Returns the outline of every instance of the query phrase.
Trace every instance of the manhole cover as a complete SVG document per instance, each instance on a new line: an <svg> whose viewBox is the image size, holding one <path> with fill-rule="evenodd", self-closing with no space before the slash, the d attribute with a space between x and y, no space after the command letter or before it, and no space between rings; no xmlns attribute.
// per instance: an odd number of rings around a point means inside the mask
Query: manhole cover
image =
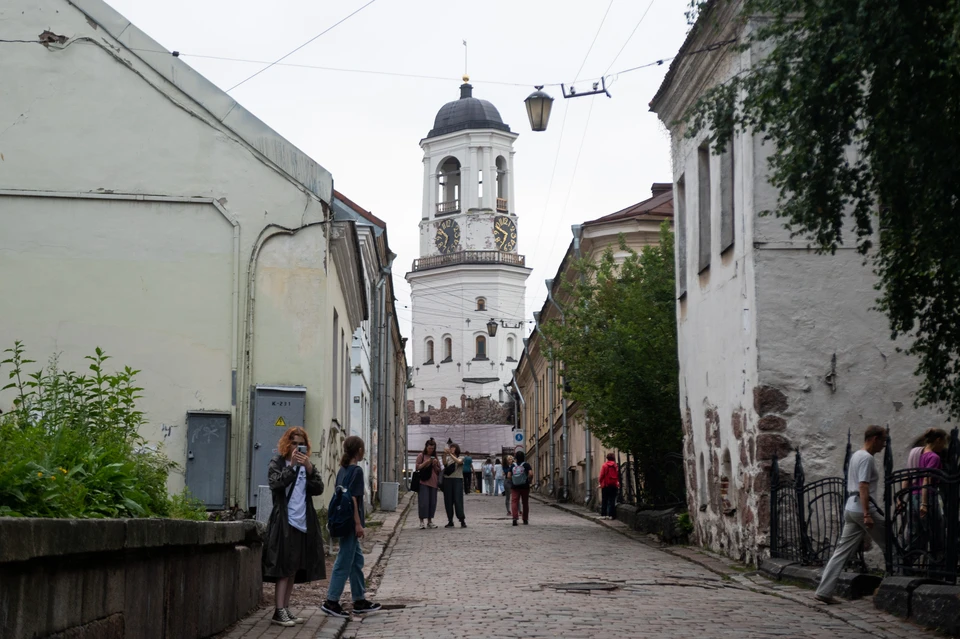
<svg viewBox="0 0 960 639"><path fill-rule="evenodd" d="M544 587L562 591L576 591L580 592L601 591L609 591L617 589L619 587L613 584L594 582L585 582L583 583L569 583L543 584Z"/></svg>

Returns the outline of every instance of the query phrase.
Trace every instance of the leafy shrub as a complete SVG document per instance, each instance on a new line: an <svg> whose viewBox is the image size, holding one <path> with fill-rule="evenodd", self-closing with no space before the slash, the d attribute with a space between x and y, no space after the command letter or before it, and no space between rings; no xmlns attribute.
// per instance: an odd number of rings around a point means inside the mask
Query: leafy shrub
<svg viewBox="0 0 960 639"><path fill-rule="evenodd" d="M209 519L203 501L193 497L188 488L184 488L181 492L170 497L170 505L168 516L173 519L181 519L199 521L205 521Z"/></svg>
<svg viewBox="0 0 960 639"><path fill-rule="evenodd" d="M0 416L0 516L81 517L140 517L169 515L172 503L166 492L167 477L175 465L159 451L150 449L138 431L146 420L136 406L141 389L133 383L137 372L129 367L112 374L105 371L104 364L109 358L99 347L88 359L88 372L84 374L60 370L55 356L46 368L29 374L24 367L35 362L25 358L23 345L18 340L13 348L3 351L9 356L0 362L0 367L9 366L8 383L2 390L14 390L13 410Z"/></svg>
<svg viewBox="0 0 960 639"><path fill-rule="evenodd" d="M677 518L677 528L682 535L689 535L693 532L694 528L688 513L684 512L679 514Z"/></svg>

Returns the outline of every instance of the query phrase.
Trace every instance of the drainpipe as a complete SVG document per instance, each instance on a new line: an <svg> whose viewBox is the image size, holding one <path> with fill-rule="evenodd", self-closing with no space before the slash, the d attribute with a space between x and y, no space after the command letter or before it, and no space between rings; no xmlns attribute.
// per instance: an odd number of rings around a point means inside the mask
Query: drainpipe
<svg viewBox="0 0 960 639"><path fill-rule="evenodd" d="M585 462L585 505L589 505L592 495L592 439L589 427L587 412L584 409L584 424L585 446L586 457ZM581 257L582 226L578 224L571 226L573 237L573 245L575 256L579 261ZM581 271L580 276L582 282L584 279L584 275Z"/></svg>
<svg viewBox="0 0 960 639"><path fill-rule="evenodd" d="M383 480L382 475L381 408L382 404L381 389L382 370L381 343L382 339L381 326L383 315L384 288L386 279L381 269L380 277L375 289L374 319L372 324L371 367L371 383L373 391L371 405L371 439L374 432L378 435L378 440L376 453L377 475L377 490L379 493L379 484Z"/></svg>
<svg viewBox="0 0 960 639"><path fill-rule="evenodd" d="M390 415L391 403L390 399L393 385L393 381L391 378L391 361L393 357L392 342L392 332L389 326L388 316L385 314L385 322L384 329L385 335L384 366L385 370L384 383L384 396L385 400L383 409L385 433L384 439L385 447L384 461L390 465L385 467L384 477L388 477L393 473L389 472L396 469L388 467L393 465L389 454L391 431Z"/></svg>
<svg viewBox="0 0 960 639"><path fill-rule="evenodd" d="M565 376L561 373L564 383L560 385L561 399L562 423L562 466L564 473L564 479L561 496L564 500L569 499L569 477L570 473L568 456L569 444L567 426L567 401L565 389ZM565 316L563 310L552 295L553 279L547 279L545 282L547 289L547 298L554 306L560 314L561 324L565 326Z"/></svg>
<svg viewBox="0 0 960 639"><path fill-rule="evenodd" d="M404 449L403 451L404 477L410 477L409 461L409 424L407 408L409 381L409 366L405 371L404 380L402 413L404 422ZM405 350L406 342L406 337L402 342L402 346Z"/></svg>
<svg viewBox="0 0 960 639"><path fill-rule="evenodd" d="M551 349L547 370L548 398L547 403L548 413L547 418L548 426L550 465L550 476L548 484L548 493L555 496L555 486L556 466L554 432L554 419L553 415L554 409L554 360Z"/></svg>

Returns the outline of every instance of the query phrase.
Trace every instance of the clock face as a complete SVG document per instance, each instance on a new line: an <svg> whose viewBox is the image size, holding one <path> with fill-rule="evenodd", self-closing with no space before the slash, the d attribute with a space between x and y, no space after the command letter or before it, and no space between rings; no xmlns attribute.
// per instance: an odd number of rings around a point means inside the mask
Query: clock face
<svg viewBox="0 0 960 639"><path fill-rule="evenodd" d="M437 226L437 231L435 237L435 244L438 250L442 254L448 254L455 251L459 245L461 237L459 225L453 220L448 219L440 222Z"/></svg>
<svg viewBox="0 0 960 639"><path fill-rule="evenodd" d="M500 251L507 252L512 252L516 249L517 241L517 233L516 226L512 219L506 216L497 216L494 221L494 239L496 244Z"/></svg>

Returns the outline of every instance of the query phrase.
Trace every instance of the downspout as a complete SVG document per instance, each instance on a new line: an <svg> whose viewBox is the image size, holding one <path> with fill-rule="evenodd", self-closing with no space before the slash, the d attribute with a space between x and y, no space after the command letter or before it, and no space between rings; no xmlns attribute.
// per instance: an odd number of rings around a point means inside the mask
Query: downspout
<svg viewBox="0 0 960 639"><path fill-rule="evenodd" d="M592 439L589 427L588 415L586 409L584 409L584 424L585 446L586 457L585 462L585 498L584 503L589 506L592 496ZM571 226L573 237L573 245L575 256L578 260L581 258L581 249L582 225L577 224ZM582 282L584 279L584 275L581 271L580 276Z"/></svg>
<svg viewBox="0 0 960 639"><path fill-rule="evenodd" d="M390 463L390 415L390 401L392 382L390 375L392 354L392 331L389 330L387 315L384 315L385 323L384 330L385 334L384 367L384 396L385 400L384 405L384 441L386 450L384 456L386 464ZM389 466L385 466L385 471L384 476L389 477L391 475Z"/></svg>
<svg viewBox="0 0 960 639"><path fill-rule="evenodd" d="M384 289L386 278L381 268L379 281L376 286L376 293L377 298L375 308L372 336L373 340L371 373L373 390L371 412L371 439L374 431L377 435L377 449L376 453L377 471L377 491L379 494L379 486L382 481L382 449L383 445L382 438L381 408L383 403L381 393L382 367L382 337L381 326L383 318L383 303L385 296Z"/></svg>
<svg viewBox="0 0 960 639"><path fill-rule="evenodd" d="M570 495L569 488L570 483L569 478L570 474L568 457L569 445L567 426L567 401L565 387L566 385L565 376L561 373L564 382L560 385L562 418L562 462L564 482L559 497L564 501L568 500ZM545 281L547 289L547 298L554 306L560 314L561 324L565 326L565 316L563 310L552 295L553 279L549 279Z"/></svg>
<svg viewBox="0 0 960 639"><path fill-rule="evenodd" d="M550 477L548 483L548 493L555 496L555 488L554 484L556 473L555 443L554 432L554 418L553 414L554 408L554 366L555 362L553 356L552 349L550 349L550 357L548 361L547 372L548 395L547 406L548 411L547 419L549 442L550 468Z"/></svg>
<svg viewBox="0 0 960 639"><path fill-rule="evenodd" d="M407 409L409 380L409 367L406 367L404 377L403 400L402 412L404 423L404 448L403 452L404 474L404 483L406 483L406 478L411 476L409 466L409 422ZM406 338L404 337L403 344L404 351L406 344Z"/></svg>

